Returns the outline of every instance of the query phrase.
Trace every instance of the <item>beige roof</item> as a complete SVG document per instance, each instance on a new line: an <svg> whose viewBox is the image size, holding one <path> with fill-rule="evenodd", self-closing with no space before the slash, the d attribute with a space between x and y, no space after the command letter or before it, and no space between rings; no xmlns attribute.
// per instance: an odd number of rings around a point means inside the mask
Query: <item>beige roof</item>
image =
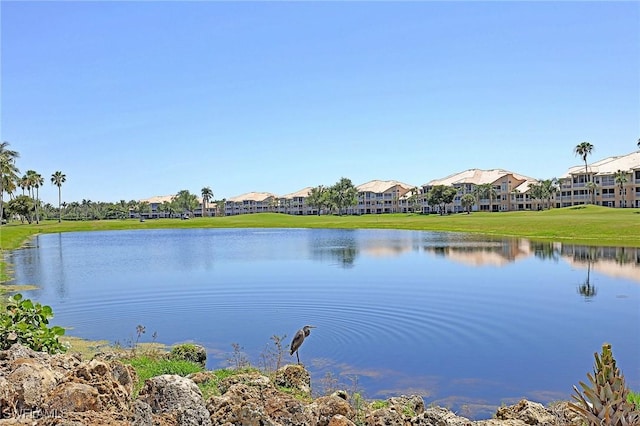
<svg viewBox="0 0 640 426"><path fill-rule="evenodd" d="M355 188L360 192L383 193L396 186L399 186L407 190L414 188L414 186L403 183L398 181L392 180L383 181L379 180L372 180L372 181L362 184Z"/></svg>
<svg viewBox="0 0 640 426"><path fill-rule="evenodd" d="M494 182L506 175L511 175L520 180L526 180L535 181L535 179L531 178L509 171L501 169L482 170L480 169L471 169L451 175L442 179L433 180L423 186L429 186L442 185L449 186L459 184L469 184L480 185Z"/></svg>
<svg viewBox="0 0 640 426"><path fill-rule="evenodd" d="M295 197L307 197L311 191L312 187L306 187L296 192L284 195L279 198L289 199L293 199Z"/></svg>
<svg viewBox="0 0 640 426"><path fill-rule="evenodd" d="M252 192L244 194L238 196L227 199L227 202L233 202L254 201L258 202L263 201L271 197L276 197L274 194L265 192Z"/></svg>
<svg viewBox="0 0 640 426"><path fill-rule="evenodd" d="M150 204L160 204L164 202L171 202L175 196L176 195L166 195L162 196L155 196L145 199L138 200L141 202L146 202Z"/></svg>
<svg viewBox="0 0 640 426"><path fill-rule="evenodd" d="M533 184L537 183L537 180L526 180L514 188L513 189L514 192L526 193L531 187Z"/></svg>
<svg viewBox="0 0 640 426"><path fill-rule="evenodd" d="M592 163L587 165L588 172L600 175L610 175L615 173L619 170L626 171L640 169L640 150L626 155L609 157ZM566 178L573 174L580 174L584 172L584 165L578 165L570 168L566 174L561 177Z"/></svg>

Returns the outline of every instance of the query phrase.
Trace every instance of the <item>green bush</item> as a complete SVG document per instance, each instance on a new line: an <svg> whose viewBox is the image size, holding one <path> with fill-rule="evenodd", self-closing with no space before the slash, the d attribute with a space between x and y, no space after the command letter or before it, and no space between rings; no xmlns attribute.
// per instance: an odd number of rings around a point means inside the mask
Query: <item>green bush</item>
<svg viewBox="0 0 640 426"><path fill-rule="evenodd" d="M65 331L61 326L48 327L49 319L53 317L52 307L33 302L29 299L23 299L22 295L18 293L8 299L7 305L3 312L0 312L0 349L4 350L17 343L27 346L36 351L45 351L52 354L66 351L66 349L58 339Z"/></svg>
<svg viewBox="0 0 640 426"><path fill-rule="evenodd" d="M199 345L188 343L180 344L173 347L170 355L172 359L179 360L184 360L193 362L199 365L203 368L207 367L206 366L206 362L207 356L205 348Z"/></svg>

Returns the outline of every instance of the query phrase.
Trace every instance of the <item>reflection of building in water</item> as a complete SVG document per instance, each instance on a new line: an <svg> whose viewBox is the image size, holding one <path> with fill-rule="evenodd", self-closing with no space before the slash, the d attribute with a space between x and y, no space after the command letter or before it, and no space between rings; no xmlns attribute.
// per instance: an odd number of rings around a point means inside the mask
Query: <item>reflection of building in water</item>
<svg viewBox="0 0 640 426"><path fill-rule="evenodd" d="M640 282L640 248L616 247L599 247L568 245L562 245L561 250L561 255L574 267L586 268L590 267L592 271L596 271L613 277L629 279Z"/></svg>
<svg viewBox="0 0 640 426"><path fill-rule="evenodd" d="M406 238L400 237L387 238L385 237L366 240L361 243L361 249L362 253L372 257L393 257L398 256L410 251L419 249L420 241L420 237L413 234L407 234Z"/></svg>
<svg viewBox="0 0 640 426"><path fill-rule="evenodd" d="M471 241L454 244L445 244L437 246L427 246L423 247L424 251L435 255L448 257L449 259L472 266L480 266L484 265L497 266L501 266L532 255L532 250L529 241L512 239L514 240L504 240L492 242Z"/></svg>

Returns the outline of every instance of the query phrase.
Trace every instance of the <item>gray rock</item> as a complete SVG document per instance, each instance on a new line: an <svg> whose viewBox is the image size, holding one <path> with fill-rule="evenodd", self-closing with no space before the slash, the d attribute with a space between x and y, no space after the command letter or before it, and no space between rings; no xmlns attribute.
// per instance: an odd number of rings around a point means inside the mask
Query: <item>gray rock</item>
<svg viewBox="0 0 640 426"><path fill-rule="evenodd" d="M150 379L146 381L139 395L138 399L143 402L147 403L151 408L153 414L174 414L178 420L180 425L211 425L210 414L206 407L200 390L192 380L176 375L161 375Z"/></svg>
<svg viewBox="0 0 640 426"><path fill-rule="evenodd" d="M133 415L132 426L153 426L153 421L152 410L149 404L138 399L133 403Z"/></svg>
<svg viewBox="0 0 640 426"><path fill-rule="evenodd" d="M458 416L446 408L440 407L428 407L424 412L412 419L412 423L416 425L423 426L471 426L473 423L467 418Z"/></svg>
<svg viewBox="0 0 640 426"><path fill-rule="evenodd" d="M519 420L528 425L548 425L555 424L556 417L547 409L541 404L525 400L521 400L516 404L509 406L499 408L496 413L496 419L501 420Z"/></svg>

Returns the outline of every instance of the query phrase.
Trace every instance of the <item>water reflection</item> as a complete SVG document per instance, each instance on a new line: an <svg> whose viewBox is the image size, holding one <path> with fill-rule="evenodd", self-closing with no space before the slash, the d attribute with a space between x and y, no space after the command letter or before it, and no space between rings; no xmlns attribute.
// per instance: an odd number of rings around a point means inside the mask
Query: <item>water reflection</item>
<svg viewBox="0 0 640 426"><path fill-rule="evenodd" d="M310 238L309 245L310 255L312 259L322 261L328 260L332 262L337 262L342 268L350 268L354 266L355 261L358 256L359 252L356 236L356 231L351 230L346 232L338 238L330 239L322 239Z"/></svg>
<svg viewBox="0 0 640 426"><path fill-rule="evenodd" d="M165 230L43 235L33 240L39 246L11 252L9 260L15 265L16 284L37 283L42 289L27 295L54 307L56 325L74 327L73 335L117 341L129 337L138 323L158 333L163 344L194 340L207 347L211 367L227 367L231 342L238 342L254 360L271 336L289 334L307 323L320 327L304 350L316 384L329 372L342 381L355 377L369 397L382 398L403 393L421 393L431 402L477 411L516 398L555 394L554 399L564 399L591 366L590 354L606 340L618 348L617 356L630 370L631 386L640 386L637 375L640 285L640 249L593 247L435 232L380 230L238 229L230 230ZM580 303L583 296L591 303Z"/></svg>
<svg viewBox="0 0 640 426"><path fill-rule="evenodd" d="M447 257L451 260L463 263L472 266L480 266L484 265L501 266L529 256L531 255L531 250L528 242L524 240L502 240L504 241L486 242L466 242L462 245L451 245L429 246L422 247L424 251L438 256Z"/></svg>
<svg viewBox="0 0 640 426"><path fill-rule="evenodd" d="M446 244L425 246L421 249L428 253L472 266L502 266L531 257L557 262L563 260L567 262L574 267L587 269L587 276L581 287L580 293L588 297L594 296L597 292L591 281L591 270L616 278L624 278L640 282L640 248L618 247L600 247L548 242L537 242L524 239L504 239L494 241L476 242L470 241L464 245Z"/></svg>

